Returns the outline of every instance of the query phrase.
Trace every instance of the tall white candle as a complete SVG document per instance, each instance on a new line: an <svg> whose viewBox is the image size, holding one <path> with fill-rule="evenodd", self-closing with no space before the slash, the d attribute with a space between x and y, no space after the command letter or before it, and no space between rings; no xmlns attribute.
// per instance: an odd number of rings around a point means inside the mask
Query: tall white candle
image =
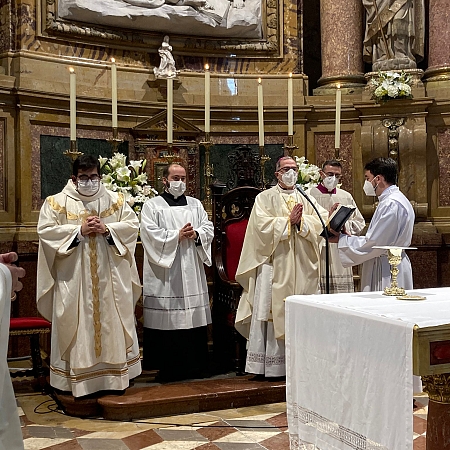
<svg viewBox="0 0 450 450"><path fill-rule="evenodd" d="M288 83L288 135L292 136L293 134L293 82L292 73L289 74Z"/></svg>
<svg viewBox="0 0 450 450"><path fill-rule="evenodd" d="M117 100L117 69L114 58L111 58L111 79L112 101L112 125L113 129L118 127L118 123Z"/></svg>
<svg viewBox="0 0 450 450"><path fill-rule="evenodd" d="M259 139L259 146L262 147L264 146L264 127L263 106L263 90L262 81L260 77L258 80L258 117Z"/></svg>
<svg viewBox="0 0 450 450"><path fill-rule="evenodd" d="M341 109L341 100L342 94L341 89L339 84L337 85L336 94L336 108L335 129L335 149L339 149L340 147L340 141Z"/></svg>
<svg viewBox="0 0 450 450"><path fill-rule="evenodd" d="M167 80L167 144L173 144L173 78L168 77Z"/></svg>
<svg viewBox="0 0 450 450"><path fill-rule="evenodd" d="M76 141L76 74L74 68L69 68L70 74L70 141Z"/></svg>
<svg viewBox="0 0 450 450"><path fill-rule="evenodd" d="M209 66L207 63L205 66L205 133L209 133L210 131L210 77Z"/></svg>

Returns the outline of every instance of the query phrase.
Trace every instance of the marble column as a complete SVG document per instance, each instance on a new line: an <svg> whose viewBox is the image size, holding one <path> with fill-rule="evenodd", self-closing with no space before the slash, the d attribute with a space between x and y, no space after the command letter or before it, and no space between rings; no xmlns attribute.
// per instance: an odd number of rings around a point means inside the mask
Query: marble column
<svg viewBox="0 0 450 450"><path fill-rule="evenodd" d="M343 89L365 86L362 53L363 32L361 24L363 19L363 8L361 0L320 0L321 30L321 45L322 75L318 82L319 88L315 90L316 94L326 94L329 89L334 87L338 82Z"/></svg>
<svg viewBox="0 0 450 450"><path fill-rule="evenodd" d="M430 0L429 11L429 44L428 67L425 73L425 78L428 82L433 81L446 81L450 80L450 48L448 44L450 37L450 0Z"/></svg>

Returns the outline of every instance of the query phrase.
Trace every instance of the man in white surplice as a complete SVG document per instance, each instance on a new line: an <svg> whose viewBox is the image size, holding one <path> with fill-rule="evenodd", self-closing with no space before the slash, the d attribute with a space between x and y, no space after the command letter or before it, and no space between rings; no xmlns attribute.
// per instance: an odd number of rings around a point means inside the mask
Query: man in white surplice
<svg viewBox="0 0 450 450"><path fill-rule="evenodd" d="M70 391L77 397L104 390L123 390L129 386L129 380L141 374L141 368L134 313L135 305L142 292L134 256L139 224L135 213L120 194L106 190L100 181L100 167L97 159L88 155L82 155L73 163L73 175L61 192L46 199L41 209L37 229L39 238L37 293L37 303L39 312L52 323L50 366L50 384L59 390Z"/></svg>
<svg viewBox="0 0 450 450"><path fill-rule="evenodd" d="M249 220L235 280L241 284L243 291L238 308L235 327L248 341L246 365L246 372L272 377L286 376L285 357L285 309L284 300L287 296L295 294L320 294L319 279L320 246L322 227L321 223L313 208L295 188L298 174L297 165L291 157L283 157L277 162L275 174L279 183L274 187L260 193L256 198ZM325 222L328 217L328 212L312 199Z"/></svg>
<svg viewBox="0 0 450 450"><path fill-rule="evenodd" d="M364 191L368 196L378 196L379 203L376 209L365 236L349 236L343 233L330 239L334 242L338 242L339 256L344 267L362 264L361 291L380 291L391 284L390 266L387 259L386 250L373 247L378 246L387 246L408 247L411 242L415 217L414 211L410 202L395 184L397 180L397 163L392 158L378 158L366 164ZM397 281L398 285L406 289L413 289L413 283L411 262L403 250Z"/></svg>
<svg viewBox="0 0 450 450"><path fill-rule="evenodd" d="M164 191L160 196L152 198L145 203L141 215L141 238L145 252L144 265L144 356L143 361L144 369L159 369L158 377L159 381L167 381L206 376L208 351L207 344L207 326L211 321L211 316L206 278L203 264L211 266L211 245L213 238L213 225L199 200L184 195L186 187L186 171L180 164L172 164L165 168L163 175Z"/></svg>
<svg viewBox="0 0 450 450"><path fill-rule="evenodd" d="M0 254L0 449L17 450L23 450L24 447L19 417L17 413L17 406L7 362L7 356L9 337L10 313L11 301L16 298L16 292L22 290L22 283L18 280L25 275L25 270L12 264L17 260L17 254L11 251L10 253Z"/></svg>
<svg viewBox="0 0 450 450"><path fill-rule="evenodd" d="M320 205L328 211L332 211L333 207L338 204L349 207L356 208L346 223L346 230L352 235L359 235L365 226L365 221L350 193L338 187L342 174L342 166L340 162L336 160L328 160L323 163L320 173L321 177L321 181L317 186L310 189L307 193L315 198ZM329 247L329 269L330 276L329 293L335 293L354 292L353 272L351 267L344 268L339 258L337 243L331 243ZM325 266L326 262L326 247L323 246L321 252L321 287L322 293L326 292Z"/></svg>

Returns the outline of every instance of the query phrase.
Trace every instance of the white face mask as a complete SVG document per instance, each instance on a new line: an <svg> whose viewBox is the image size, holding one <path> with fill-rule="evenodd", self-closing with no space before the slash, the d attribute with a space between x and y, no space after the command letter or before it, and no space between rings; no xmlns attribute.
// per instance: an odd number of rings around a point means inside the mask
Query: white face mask
<svg viewBox="0 0 450 450"><path fill-rule="evenodd" d="M366 180L365 181L363 188L364 191L367 196L372 196L372 197L376 196L375 188L374 187L370 181Z"/></svg>
<svg viewBox="0 0 450 450"><path fill-rule="evenodd" d="M333 191L331 190L335 189L339 182L339 179L335 178L337 177L333 175L334 176L328 176L323 179L322 182L325 187L328 191Z"/></svg>
<svg viewBox="0 0 450 450"><path fill-rule="evenodd" d="M298 176L296 172L292 169L291 169L286 172L282 174L282 181L286 186L290 187L295 185L297 181Z"/></svg>
<svg viewBox="0 0 450 450"><path fill-rule="evenodd" d="M91 196L95 195L98 191L100 186L100 181L95 181L91 180L85 181L81 181L79 180L77 184L77 190L81 195L86 196Z"/></svg>
<svg viewBox="0 0 450 450"><path fill-rule="evenodd" d="M184 193L186 189L186 185L183 181L179 180L180 181L169 181L168 184L167 191L171 194L176 198L177 198L184 194Z"/></svg>

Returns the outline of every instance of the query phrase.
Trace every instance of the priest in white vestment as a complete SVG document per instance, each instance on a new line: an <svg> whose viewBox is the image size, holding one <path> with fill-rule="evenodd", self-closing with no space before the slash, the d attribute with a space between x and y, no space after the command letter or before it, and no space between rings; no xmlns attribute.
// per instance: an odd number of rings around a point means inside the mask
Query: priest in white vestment
<svg viewBox="0 0 450 450"><path fill-rule="evenodd" d="M144 205L141 214L141 237L144 249L144 338L143 359L144 369L159 369L158 380L168 381L207 376L208 351L207 342L207 325L212 322L204 264L211 266L211 245L213 238L213 225L200 201L184 194L186 187L186 171L180 164L172 164L165 168L163 175L164 191L161 195L148 200Z"/></svg>
<svg viewBox="0 0 450 450"><path fill-rule="evenodd" d="M296 162L291 157L283 157L277 163L275 172L278 182L276 186L260 193L256 198L249 220L235 280L244 288L238 307L235 325L237 330L248 339L246 367L246 372L272 377L286 376L285 359L285 307L284 300L287 296L295 294L320 294L320 251L322 226L319 218L311 205L295 188L298 172ZM328 212L312 199L325 223L328 217Z"/></svg>
<svg viewBox="0 0 450 450"><path fill-rule="evenodd" d="M23 450L24 447L20 422L17 410L17 406L7 362L7 357L9 337L10 315L11 301L16 298L15 291L19 291L22 287L22 283L17 279L25 275L24 269L11 264L17 260L17 254L12 253L0 254L0 449L17 450Z"/></svg>
<svg viewBox="0 0 450 450"><path fill-rule="evenodd" d="M328 160L323 163L321 173L321 182L315 187L310 188L307 193L316 199L319 204L328 211L332 211L333 207L337 204L352 208L356 208L345 224L347 231L352 235L359 235L365 226L365 221L350 193L338 187L342 174L342 166L340 162L336 160ZM338 254L338 247L336 243L329 243L329 293L337 293L354 292L353 272L352 267L343 267ZM321 292L326 294L326 246L324 245L321 251Z"/></svg>
<svg viewBox="0 0 450 450"><path fill-rule="evenodd" d="M52 323L50 366L50 385L62 391L71 391L75 398L105 390L123 390L129 386L129 380L141 374L141 368L134 313L135 305L142 292L134 257L139 225L136 215L120 194L106 190L100 181L100 168L97 159L84 154L74 162L72 178L61 192L46 199L41 209L38 223L39 247L38 259L37 304L39 312Z"/></svg>
<svg viewBox="0 0 450 450"><path fill-rule="evenodd" d="M392 158L378 158L366 164L364 191L368 196L378 196L379 203L376 209L365 236L350 236L342 234L331 239L338 243L339 256L344 267L362 264L361 285L361 291L380 291L391 284L391 275L386 250L373 247L388 246L406 247L410 246L414 227L415 214L410 202L395 184L397 179L397 164ZM403 250L397 281L398 285L406 289L413 289L413 282L411 262Z"/></svg>

